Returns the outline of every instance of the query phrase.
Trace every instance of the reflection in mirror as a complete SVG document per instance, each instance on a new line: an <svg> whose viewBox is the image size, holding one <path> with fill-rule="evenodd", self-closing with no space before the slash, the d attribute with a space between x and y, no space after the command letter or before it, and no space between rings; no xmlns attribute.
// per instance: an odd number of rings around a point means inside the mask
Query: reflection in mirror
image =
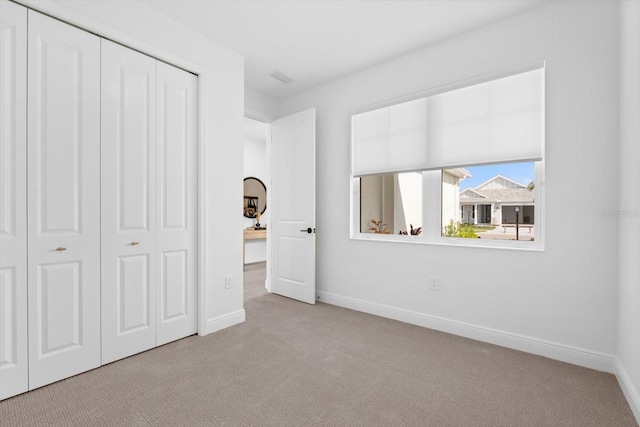
<svg viewBox="0 0 640 427"><path fill-rule="evenodd" d="M253 177L248 177L244 179L244 192L243 215L248 218L256 218L258 214L262 215L266 209L266 186L260 179Z"/></svg>

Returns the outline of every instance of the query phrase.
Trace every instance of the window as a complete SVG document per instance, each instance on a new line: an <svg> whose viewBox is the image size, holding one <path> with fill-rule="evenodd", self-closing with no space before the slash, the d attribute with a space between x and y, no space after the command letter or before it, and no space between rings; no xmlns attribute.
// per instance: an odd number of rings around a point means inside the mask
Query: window
<svg viewBox="0 0 640 427"><path fill-rule="evenodd" d="M422 92L402 101L352 115L352 164L353 216L352 237L357 238L434 243L529 247L541 247L542 233L542 183L544 159L544 65L540 63L478 79L471 84L450 86L445 90Z"/></svg>
<svg viewBox="0 0 640 427"><path fill-rule="evenodd" d="M519 162L503 164L475 166L442 171L442 204L442 237L475 238L489 240L514 240L531 242L535 241L536 230L535 199L535 162Z"/></svg>
<svg viewBox="0 0 640 427"><path fill-rule="evenodd" d="M414 172L408 173L393 173L364 176L360 180L360 233L405 235L419 235L422 227L422 174Z"/></svg>

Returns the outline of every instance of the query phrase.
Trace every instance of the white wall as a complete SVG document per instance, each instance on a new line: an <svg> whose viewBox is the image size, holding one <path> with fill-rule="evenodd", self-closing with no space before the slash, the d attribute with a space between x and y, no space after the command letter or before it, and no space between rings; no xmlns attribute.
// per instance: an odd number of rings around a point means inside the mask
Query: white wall
<svg viewBox="0 0 640 427"><path fill-rule="evenodd" d="M640 421L640 262L640 185L640 122L638 118L640 114L640 1L624 1L621 6L620 45L621 58L620 79L620 138L619 201L617 206L621 213L613 213L612 222L618 221L619 230L619 311L618 334L618 374L624 391L636 417Z"/></svg>
<svg viewBox="0 0 640 427"><path fill-rule="evenodd" d="M204 313L199 322L199 333L207 333L244 321L242 286L242 217L239 213L242 202L242 143L244 66L242 57L138 2L119 1L97 2L80 1L20 0L23 4L191 71L199 74L199 112L200 164L203 174L203 185L199 190L204 204L201 208L201 215L204 221L204 229L199 231L202 260L199 273L203 282L202 291L204 298L200 301L199 312ZM225 277L228 273L233 276L236 286L225 290Z"/></svg>
<svg viewBox="0 0 640 427"><path fill-rule="evenodd" d="M280 117L279 108L279 100L276 98L258 91L252 88L245 86L244 101L245 99L245 113L247 116L260 121L268 123Z"/></svg>
<svg viewBox="0 0 640 427"><path fill-rule="evenodd" d="M267 124L257 122L253 119L245 118L245 127L261 128L262 132L261 136L256 135L255 131L249 133L245 132L243 139L243 145L244 151L243 164L244 178L251 177L260 179L265 185L269 191L270 174L267 162L266 142L267 132ZM266 240L250 240L245 242L245 263L252 263L266 261ZM260 222L263 226L270 223L270 210L268 205L267 208L261 217ZM247 218L243 216L243 228L255 226L256 219Z"/></svg>
<svg viewBox="0 0 640 427"><path fill-rule="evenodd" d="M317 285L321 300L408 321L600 369L613 371L613 355L616 350L618 224L602 215L602 208L617 205L618 119L618 3L609 1L557 2L431 46L283 100L280 112L285 115L311 107L317 108L317 225L319 232L317 247ZM546 246L543 252L349 240L349 193L350 113L355 109L380 101L545 58L546 62L546 183ZM438 292L429 291L428 276L439 275L442 289ZM585 212L567 227L567 217L575 211Z"/></svg>

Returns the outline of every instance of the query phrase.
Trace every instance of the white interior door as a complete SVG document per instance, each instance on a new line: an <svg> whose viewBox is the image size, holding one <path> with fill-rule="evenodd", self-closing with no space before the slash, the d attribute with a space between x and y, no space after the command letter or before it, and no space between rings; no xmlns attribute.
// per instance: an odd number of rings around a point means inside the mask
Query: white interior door
<svg viewBox="0 0 640 427"><path fill-rule="evenodd" d="M197 170L196 160L197 124L197 77L185 71L157 61L157 117L157 232L157 294L156 298L157 326L156 344L159 345L197 333L196 302L197 298L196 259L197 194L196 190Z"/></svg>
<svg viewBox="0 0 640 427"><path fill-rule="evenodd" d="M107 363L154 347L156 343L155 284L156 280L155 233L156 226L155 151L155 74L156 62L153 58L103 39L102 44L102 229L101 237L102 251L102 364Z"/></svg>
<svg viewBox="0 0 640 427"><path fill-rule="evenodd" d="M28 41L28 260L29 384L33 388L100 366L100 100L100 41L98 37L29 10Z"/></svg>
<svg viewBox="0 0 640 427"><path fill-rule="evenodd" d="M26 190L26 106L27 42L27 9L16 4L2 1L0 5L0 400L28 390L27 317L27 233Z"/></svg>
<svg viewBox="0 0 640 427"><path fill-rule="evenodd" d="M272 180L268 204L272 216L268 236L270 248L270 260L268 264L270 279L271 292L311 304L315 304L315 109L309 109L299 113L274 121L271 128L272 133L270 151Z"/></svg>

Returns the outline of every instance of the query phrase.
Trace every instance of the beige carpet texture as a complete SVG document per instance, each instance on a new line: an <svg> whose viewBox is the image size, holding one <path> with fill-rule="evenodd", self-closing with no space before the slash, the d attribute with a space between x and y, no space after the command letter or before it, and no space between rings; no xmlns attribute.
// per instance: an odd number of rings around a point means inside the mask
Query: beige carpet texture
<svg viewBox="0 0 640 427"><path fill-rule="evenodd" d="M193 336L4 401L0 402L0 425L7 426L549 426L638 426L613 375L321 303L312 306L267 293L263 290L265 265L247 267L245 293L246 322L205 337Z"/></svg>

